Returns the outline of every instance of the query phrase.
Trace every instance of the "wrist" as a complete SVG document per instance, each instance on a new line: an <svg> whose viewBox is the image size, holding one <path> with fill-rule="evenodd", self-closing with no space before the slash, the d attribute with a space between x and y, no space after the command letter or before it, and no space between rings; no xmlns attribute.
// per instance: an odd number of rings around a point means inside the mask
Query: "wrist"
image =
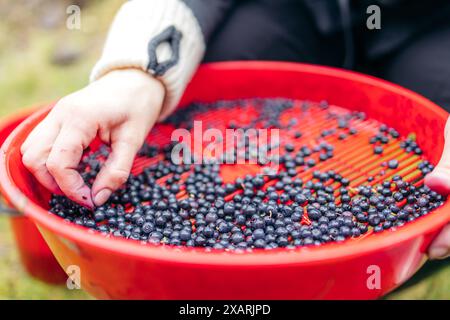
<svg viewBox="0 0 450 320"><path fill-rule="evenodd" d="M99 86L100 90L104 92L114 93L123 92L132 102L135 107L141 106L143 107L150 106L158 115L162 112L162 108L166 93L165 86L160 80L141 70L136 68L126 68L122 69L116 69L110 71L97 80L91 83L91 86Z"/></svg>
<svg viewBox="0 0 450 320"><path fill-rule="evenodd" d="M140 69L134 68L125 68L123 69L118 69L112 70L107 73L102 77L98 80L104 79L106 81L111 81L118 82L122 86L131 86L135 88L151 90L154 93L158 93L164 97L165 93L165 88L162 82L158 79L152 76L146 72Z"/></svg>
<svg viewBox="0 0 450 320"><path fill-rule="evenodd" d="M114 86L117 86L121 88L128 88L135 92L137 91L142 92L149 93L163 100L165 96L165 88L163 83L158 79L143 71L139 69L133 68L129 68L125 69L118 69L110 71L101 78L99 80L103 79L104 81L114 83Z"/></svg>

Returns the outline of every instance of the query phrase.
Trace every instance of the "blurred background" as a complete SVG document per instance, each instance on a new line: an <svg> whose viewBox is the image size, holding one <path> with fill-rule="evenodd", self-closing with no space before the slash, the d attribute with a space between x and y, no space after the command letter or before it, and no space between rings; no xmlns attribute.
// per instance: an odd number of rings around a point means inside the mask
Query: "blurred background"
<svg viewBox="0 0 450 320"><path fill-rule="evenodd" d="M51 101L59 98L86 85L90 70L100 53L106 32L115 12L124 0L16 0L0 2L0 119L19 110ZM45 284L29 276L21 265L14 241L8 217L0 213L0 299L90 299L82 290L69 290L64 286L54 286ZM421 271L403 286L387 297L387 299L450 299L450 258L443 261L428 262ZM66 24L70 15L66 11L69 5L77 5L81 10L80 29L69 29Z"/></svg>

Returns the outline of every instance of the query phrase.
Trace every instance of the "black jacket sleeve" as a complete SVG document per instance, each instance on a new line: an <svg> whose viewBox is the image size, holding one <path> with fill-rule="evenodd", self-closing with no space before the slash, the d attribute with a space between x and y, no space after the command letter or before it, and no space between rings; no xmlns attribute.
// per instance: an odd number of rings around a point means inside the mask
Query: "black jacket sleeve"
<svg viewBox="0 0 450 320"><path fill-rule="evenodd" d="M244 0L182 0L192 11L198 22L202 30L205 41L207 43L214 31L217 27L224 19L227 15L237 3Z"/></svg>

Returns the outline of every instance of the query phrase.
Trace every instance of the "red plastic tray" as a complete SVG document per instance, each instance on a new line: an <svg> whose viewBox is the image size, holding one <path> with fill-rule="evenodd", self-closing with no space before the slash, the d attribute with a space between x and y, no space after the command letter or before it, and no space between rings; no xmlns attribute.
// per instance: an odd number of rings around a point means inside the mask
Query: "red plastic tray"
<svg viewBox="0 0 450 320"><path fill-rule="evenodd" d="M305 247L292 250L279 249L241 254L190 248L181 248L144 245L134 241L105 237L69 223L47 212L48 194L22 166L19 147L32 129L47 113L48 109L35 114L20 126L8 139L4 145L0 166L0 184L13 204L36 222L53 252L63 267L78 265L81 270L82 287L97 298L174 299L342 299L346 298L361 299L376 298L389 292L407 280L425 262L427 248L435 236L450 219L449 203L445 204L432 213L393 231L388 231L368 236L360 240L328 244L318 247ZM443 148L443 134L447 113L428 100L408 90L381 80L351 72L331 68L299 64L271 62L228 62L202 66L187 89L181 105L185 105L192 101L211 101L255 97L279 97L316 101L327 100L330 104L365 112L371 118L395 127L403 136L413 131L427 158L436 163ZM380 288L374 288L367 285L374 266L380 273ZM356 165L365 160L354 158L355 145L349 145L347 154L341 154ZM367 159L367 166L374 165Z"/></svg>

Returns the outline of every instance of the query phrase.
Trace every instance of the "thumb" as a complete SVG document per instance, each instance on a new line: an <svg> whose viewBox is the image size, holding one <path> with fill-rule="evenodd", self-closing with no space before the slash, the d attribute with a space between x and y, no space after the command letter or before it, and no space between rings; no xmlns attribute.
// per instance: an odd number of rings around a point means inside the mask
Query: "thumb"
<svg viewBox="0 0 450 320"><path fill-rule="evenodd" d="M425 184L437 192L444 195L450 194L450 117L446 124L444 135L445 140L443 152L439 162L432 172L425 177Z"/></svg>

